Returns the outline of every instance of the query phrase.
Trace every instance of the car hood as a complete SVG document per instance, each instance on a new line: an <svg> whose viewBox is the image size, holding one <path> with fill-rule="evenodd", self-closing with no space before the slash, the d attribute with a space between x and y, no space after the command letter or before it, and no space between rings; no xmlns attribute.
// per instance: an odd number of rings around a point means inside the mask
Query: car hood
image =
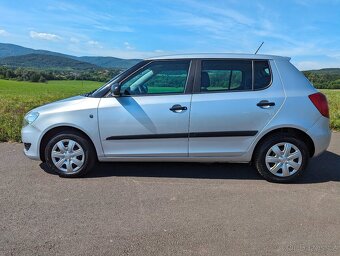
<svg viewBox="0 0 340 256"><path fill-rule="evenodd" d="M93 109L93 104L87 104L90 103L95 103L92 101L96 101L99 102L99 98L95 98L87 97L79 95L80 96L75 96L68 98L56 101L36 108L31 110L30 112L38 112L41 114L65 111L69 111L79 109L83 109L87 107L88 106L92 106Z"/></svg>

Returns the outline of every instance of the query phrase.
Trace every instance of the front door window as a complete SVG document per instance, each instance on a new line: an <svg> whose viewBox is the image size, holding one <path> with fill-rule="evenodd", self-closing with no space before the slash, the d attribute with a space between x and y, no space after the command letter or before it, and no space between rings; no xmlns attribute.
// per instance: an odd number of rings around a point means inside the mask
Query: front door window
<svg viewBox="0 0 340 256"><path fill-rule="evenodd" d="M150 63L146 66L131 76L121 84L121 93L123 96L132 95L142 95L161 94L165 94L184 93L187 80L190 63L190 61L183 60L185 61L155 61Z"/></svg>

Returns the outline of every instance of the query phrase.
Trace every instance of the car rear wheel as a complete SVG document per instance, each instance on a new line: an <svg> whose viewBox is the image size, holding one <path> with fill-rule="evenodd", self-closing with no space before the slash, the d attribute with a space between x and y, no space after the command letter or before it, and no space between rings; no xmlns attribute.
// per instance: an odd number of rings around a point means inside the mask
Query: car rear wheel
<svg viewBox="0 0 340 256"><path fill-rule="evenodd" d="M303 173L307 165L309 157L307 146L302 140L289 134L279 134L268 138L260 144L256 150L254 157L254 163L259 173L267 180L273 182L291 182Z"/></svg>
<svg viewBox="0 0 340 256"><path fill-rule="evenodd" d="M66 133L68 132L59 133L53 136L47 144L45 151L45 156L46 162L49 168L63 177L79 177L84 175L92 169L96 161L95 151L91 143L80 134L73 132Z"/></svg>

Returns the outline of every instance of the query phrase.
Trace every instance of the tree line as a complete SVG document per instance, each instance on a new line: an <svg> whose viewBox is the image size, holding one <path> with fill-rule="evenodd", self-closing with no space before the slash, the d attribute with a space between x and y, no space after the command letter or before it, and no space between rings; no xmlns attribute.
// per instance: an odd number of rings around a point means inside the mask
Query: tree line
<svg viewBox="0 0 340 256"><path fill-rule="evenodd" d="M307 78L316 88L321 89L340 89L340 73L326 73L328 72L323 73L319 73L311 71L304 71L303 73Z"/></svg>
<svg viewBox="0 0 340 256"><path fill-rule="evenodd" d="M109 80L113 77L120 73L123 70L117 69L102 69L81 71L69 70L41 70L18 67L20 68L13 68L5 66L0 66L0 79L8 79L20 81L41 82L43 83L49 80L89 80L96 81L105 82ZM303 73L316 88L323 89L340 89L340 73L321 73L310 71L304 71ZM179 76L176 82L181 87L184 80Z"/></svg>
<svg viewBox="0 0 340 256"><path fill-rule="evenodd" d="M15 80L20 81L41 82L43 83L49 80L89 80L96 81L105 82L109 80L121 72L121 69L103 69L83 71L65 70L37 70L25 68L12 68L4 66L0 66L0 79Z"/></svg>

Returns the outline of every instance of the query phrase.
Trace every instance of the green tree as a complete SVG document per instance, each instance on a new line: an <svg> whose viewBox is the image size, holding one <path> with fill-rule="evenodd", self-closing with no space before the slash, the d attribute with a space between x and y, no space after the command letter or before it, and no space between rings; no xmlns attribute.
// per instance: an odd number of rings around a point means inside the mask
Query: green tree
<svg viewBox="0 0 340 256"><path fill-rule="evenodd" d="M46 81L45 77L41 75L38 82L43 83L47 82Z"/></svg>
<svg viewBox="0 0 340 256"><path fill-rule="evenodd" d="M36 73L35 72L31 74L29 80L32 82L39 82L40 76Z"/></svg>

